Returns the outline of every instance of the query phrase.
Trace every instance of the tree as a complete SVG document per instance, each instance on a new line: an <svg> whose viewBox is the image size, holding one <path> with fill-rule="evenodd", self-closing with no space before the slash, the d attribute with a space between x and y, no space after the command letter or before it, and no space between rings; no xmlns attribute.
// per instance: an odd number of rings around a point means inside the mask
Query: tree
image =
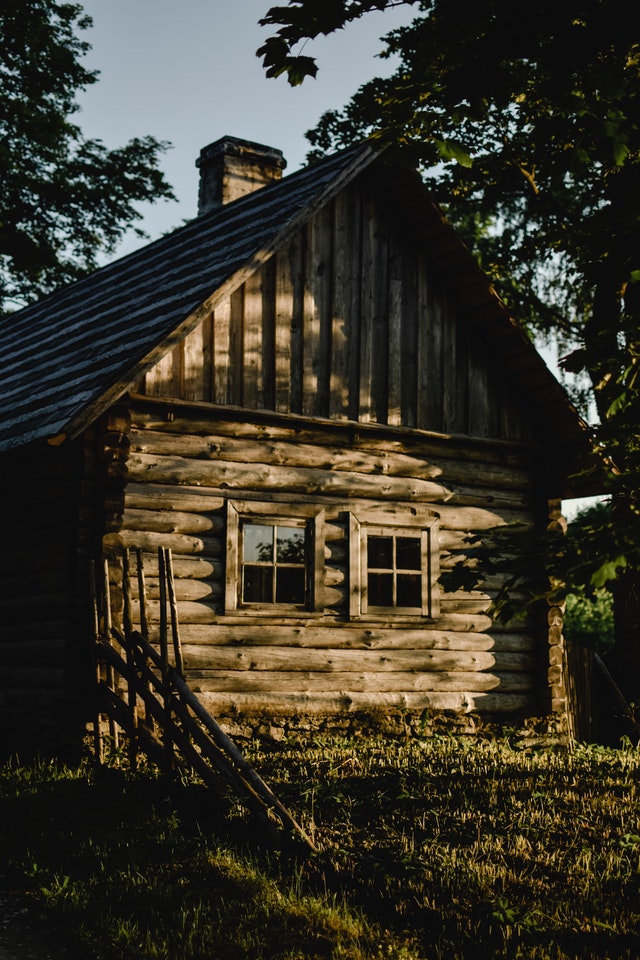
<svg viewBox="0 0 640 960"><path fill-rule="evenodd" d="M307 135L316 154L369 136L388 146L430 178L438 200L479 258L483 268L517 316L532 330L572 346L564 362L567 371L585 374L597 412L593 435L609 468L606 479L614 503L613 516L603 514L584 547L580 568L587 584L614 587L619 597L615 615L627 669L640 676L640 591L636 590L640 547L640 436L640 35L617 0L542 0L535 4L515 4L510 0L414 0L415 20L385 36L384 57L396 57L399 65L391 77L366 82L343 109L329 111ZM258 52L270 76L285 74L294 85L316 72L314 58L296 52L299 43L344 27L367 12L395 6L394 0L290 0L287 6L271 8L261 22L277 29Z"/></svg>
<svg viewBox="0 0 640 960"><path fill-rule="evenodd" d="M84 139L80 129L71 119L78 108L76 95L97 80L97 74L86 69L81 62L90 45L77 35L92 24L80 5L52 0L4 0L0 5L0 182L0 313L10 311L95 267L99 252L111 252L126 230L140 218L137 202L174 197L157 164L166 145L149 136L134 139L120 149L108 150L101 141Z"/></svg>

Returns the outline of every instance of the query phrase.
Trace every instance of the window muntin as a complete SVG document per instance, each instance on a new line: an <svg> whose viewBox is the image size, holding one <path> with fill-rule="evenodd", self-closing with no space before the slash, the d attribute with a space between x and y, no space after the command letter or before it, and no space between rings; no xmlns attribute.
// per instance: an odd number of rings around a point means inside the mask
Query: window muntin
<svg viewBox="0 0 640 960"><path fill-rule="evenodd" d="M277 521L259 521L246 519L241 522L240 568L241 572L241 603L306 605L308 587L309 532L305 523L287 520Z"/></svg>
<svg viewBox="0 0 640 960"><path fill-rule="evenodd" d="M292 615L320 613L323 608L324 558L324 509L306 504L271 504L248 501L227 501L227 543L225 605L225 614Z"/></svg>
<svg viewBox="0 0 640 960"><path fill-rule="evenodd" d="M350 514L350 617L364 616L423 617L434 618L438 613L438 602L436 582L438 574L437 517L425 511L403 521L395 519L388 523L380 522L385 519L380 513L368 514Z"/></svg>
<svg viewBox="0 0 640 960"><path fill-rule="evenodd" d="M366 601L369 608L377 607L386 608L420 608L422 604L422 556L420 535L408 537L405 533L389 532L374 534L368 533L367 538L366 572L367 576Z"/></svg>

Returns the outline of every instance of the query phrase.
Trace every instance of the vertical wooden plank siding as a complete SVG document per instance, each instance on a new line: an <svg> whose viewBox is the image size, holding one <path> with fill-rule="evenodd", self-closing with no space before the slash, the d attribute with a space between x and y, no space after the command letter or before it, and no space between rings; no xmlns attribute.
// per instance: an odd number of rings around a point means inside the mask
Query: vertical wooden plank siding
<svg viewBox="0 0 640 960"><path fill-rule="evenodd" d="M196 400L205 394L205 366L204 347L205 325L200 324L186 337L182 345L183 360L181 365L182 373L182 384L181 395L188 400Z"/></svg>
<svg viewBox="0 0 640 960"><path fill-rule="evenodd" d="M276 258L274 257L260 268L262 288L262 390L257 406L275 410L275 368L276 364L275 321L275 308Z"/></svg>
<svg viewBox="0 0 640 960"><path fill-rule="evenodd" d="M229 356L228 371L227 402L236 405L243 405L243 380L244 358L243 354L244 342L244 299L245 287L243 286L233 293L230 298L229 339Z"/></svg>
<svg viewBox="0 0 640 960"><path fill-rule="evenodd" d="M416 405L415 426L424 429L429 421L429 397L437 345L434 341L434 335L430 321L431 316L430 303L430 280L423 257L419 257L417 269L417 348Z"/></svg>
<svg viewBox="0 0 640 960"><path fill-rule="evenodd" d="M274 410L288 413L291 409L291 376L292 372L291 355L294 279L292 275L292 264L288 248L277 254L275 258L275 311L274 315L275 331L275 397Z"/></svg>
<svg viewBox="0 0 640 960"><path fill-rule="evenodd" d="M332 313L332 293L335 265L333 245L333 204L329 204L318 212L313 222L317 237L315 245L316 259L313 279L315 303L319 314L319 332L317 364L317 393L315 414L325 417L329 417L329 404L331 361Z"/></svg>
<svg viewBox="0 0 640 960"><path fill-rule="evenodd" d="M304 268L305 264L306 239L307 231L303 227L297 234L289 245L287 250L278 254L282 257L286 256L289 262L291 283L291 321L289 350L290 356L290 413L302 414L303 374L304 355L303 350L305 332L304 327L304 316L306 289Z"/></svg>
<svg viewBox="0 0 640 960"><path fill-rule="evenodd" d="M406 257L402 262L402 327L400 349L400 405L401 409L400 424L409 427L417 427L417 403L418 385L419 341L418 331L419 317L418 287L417 278L418 274L416 257Z"/></svg>
<svg viewBox="0 0 640 960"><path fill-rule="evenodd" d="M139 388L151 396L170 396L273 411L427 429L434 431L518 440L531 438L513 389L504 383L502 371L433 269L429 259L382 213L376 197L357 184L344 191L312 217L306 225L177 347L168 353L144 378Z"/></svg>
<svg viewBox="0 0 640 960"><path fill-rule="evenodd" d="M376 227L374 206L371 197L363 199L362 213L361 300L360 323L360 336L359 403L358 420L365 422L375 420L374 411L373 383L374 379L374 359L373 355L374 345L373 329L376 312L376 296L377 292L376 273Z"/></svg>
<svg viewBox="0 0 640 960"><path fill-rule="evenodd" d="M356 317L353 304L354 282L353 257L355 252L353 246L353 230L349 229L355 220L350 216L347 194L343 193L335 200L334 234L333 251L334 249L331 351L330 386L330 416L334 418L349 418L350 365L353 336L352 325Z"/></svg>
<svg viewBox="0 0 640 960"><path fill-rule="evenodd" d="M317 413L318 372L320 337L320 305L316 299L321 288L314 281L318 267L317 260L321 255L322 250L314 219L306 226L305 286L303 312L303 373L302 414L313 415Z"/></svg>
<svg viewBox="0 0 640 960"><path fill-rule="evenodd" d="M230 324L231 310L230 299L225 299L215 310L213 316L213 355L214 383L212 401L218 404L225 404L229 402L228 383L229 378L230 334Z"/></svg>
<svg viewBox="0 0 640 960"><path fill-rule="evenodd" d="M399 245L391 243L389 252L388 297L387 305L388 317L388 386L387 423L391 425L402 425L401 387L403 374L402 337L404 321L408 320L404 315L403 291L405 286L403 269L404 259ZM407 354L406 358L408 366L409 358Z"/></svg>
<svg viewBox="0 0 640 960"><path fill-rule="evenodd" d="M244 286L243 309L244 313L243 324L243 348L239 363L239 375L242 379L242 404L254 409L263 405L263 349L266 345L263 341L263 298L264 268L255 272L246 282Z"/></svg>

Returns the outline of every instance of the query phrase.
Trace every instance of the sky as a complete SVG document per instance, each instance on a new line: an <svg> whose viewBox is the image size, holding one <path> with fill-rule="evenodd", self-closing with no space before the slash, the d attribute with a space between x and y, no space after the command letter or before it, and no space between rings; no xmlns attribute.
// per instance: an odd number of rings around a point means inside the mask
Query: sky
<svg viewBox="0 0 640 960"><path fill-rule="evenodd" d="M100 139L110 148L121 146L133 137L150 134L173 145L162 159L162 167L179 201L145 206L142 226L152 239L196 216L198 174L195 163L201 148L227 134L281 149L287 162L286 174L303 166L309 145L304 136L326 110L342 106L365 80L393 69L389 62L375 58L383 46L380 36L412 18L410 6L381 13L375 11L334 36L307 43L304 54L318 57L320 69L317 79L308 79L301 87L291 88L285 78L267 79L255 51L274 30L257 25L275 0L140 0L86 0L81 4L94 23L82 36L93 46L84 63L101 76L79 99L81 111L76 118L85 136ZM139 246L141 241L130 235L118 250L118 256Z"/></svg>

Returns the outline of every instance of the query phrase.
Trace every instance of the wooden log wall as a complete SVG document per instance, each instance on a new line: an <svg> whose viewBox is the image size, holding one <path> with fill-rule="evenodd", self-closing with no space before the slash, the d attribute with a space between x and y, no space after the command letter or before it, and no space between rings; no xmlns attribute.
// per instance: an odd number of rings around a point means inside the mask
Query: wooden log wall
<svg viewBox="0 0 640 960"><path fill-rule="evenodd" d="M68 677L66 670L69 638L75 613L77 558L80 522L80 474L78 466L83 456L79 445L52 446L40 442L5 455L0 487L6 508L2 524L2 549L0 553L0 607L2 614L0 625L0 754L46 751L55 741L60 739Z"/></svg>
<svg viewBox="0 0 640 960"><path fill-rule="evenodd" d="M122 526L105 535L104 546L113 563L114 605L118 608L119 556L123 547L139 547L144 551L152 637L159 621L158 546L171 548L187 680L214 715L251 714L279 715L431 710L480 711L491 714L542 713L548 710L548 636L530 624L495 624L487 614L500 583L497 579L470 593L440 593L439 615L434 619L349 617L349 513L377 511L381 518L409 518L416 507L429 507L438 517L440 566L446 569L467 536L512 521L534 523L534 452L523 447L363 426L356 435L351 427L303 418L222 414L212 406L136 398L133 403ZM227 500L280 504L316 504L325 510L323 608L321 615L257 616L224 611ZM139 617L134 596L134 622Z"/></svg>
<svg viewBox="0 0 640 960"><path fill-rule="evenodd" d="M509 386L496 355L483 344L455 300L454 293L443 286L420 249L380 206L375 194L360 182L350 186L319 212L296 235L151 370L136 386L137 393L304 415L394 425L504 439L529 439L531 434L514 385Z"/></svg>

